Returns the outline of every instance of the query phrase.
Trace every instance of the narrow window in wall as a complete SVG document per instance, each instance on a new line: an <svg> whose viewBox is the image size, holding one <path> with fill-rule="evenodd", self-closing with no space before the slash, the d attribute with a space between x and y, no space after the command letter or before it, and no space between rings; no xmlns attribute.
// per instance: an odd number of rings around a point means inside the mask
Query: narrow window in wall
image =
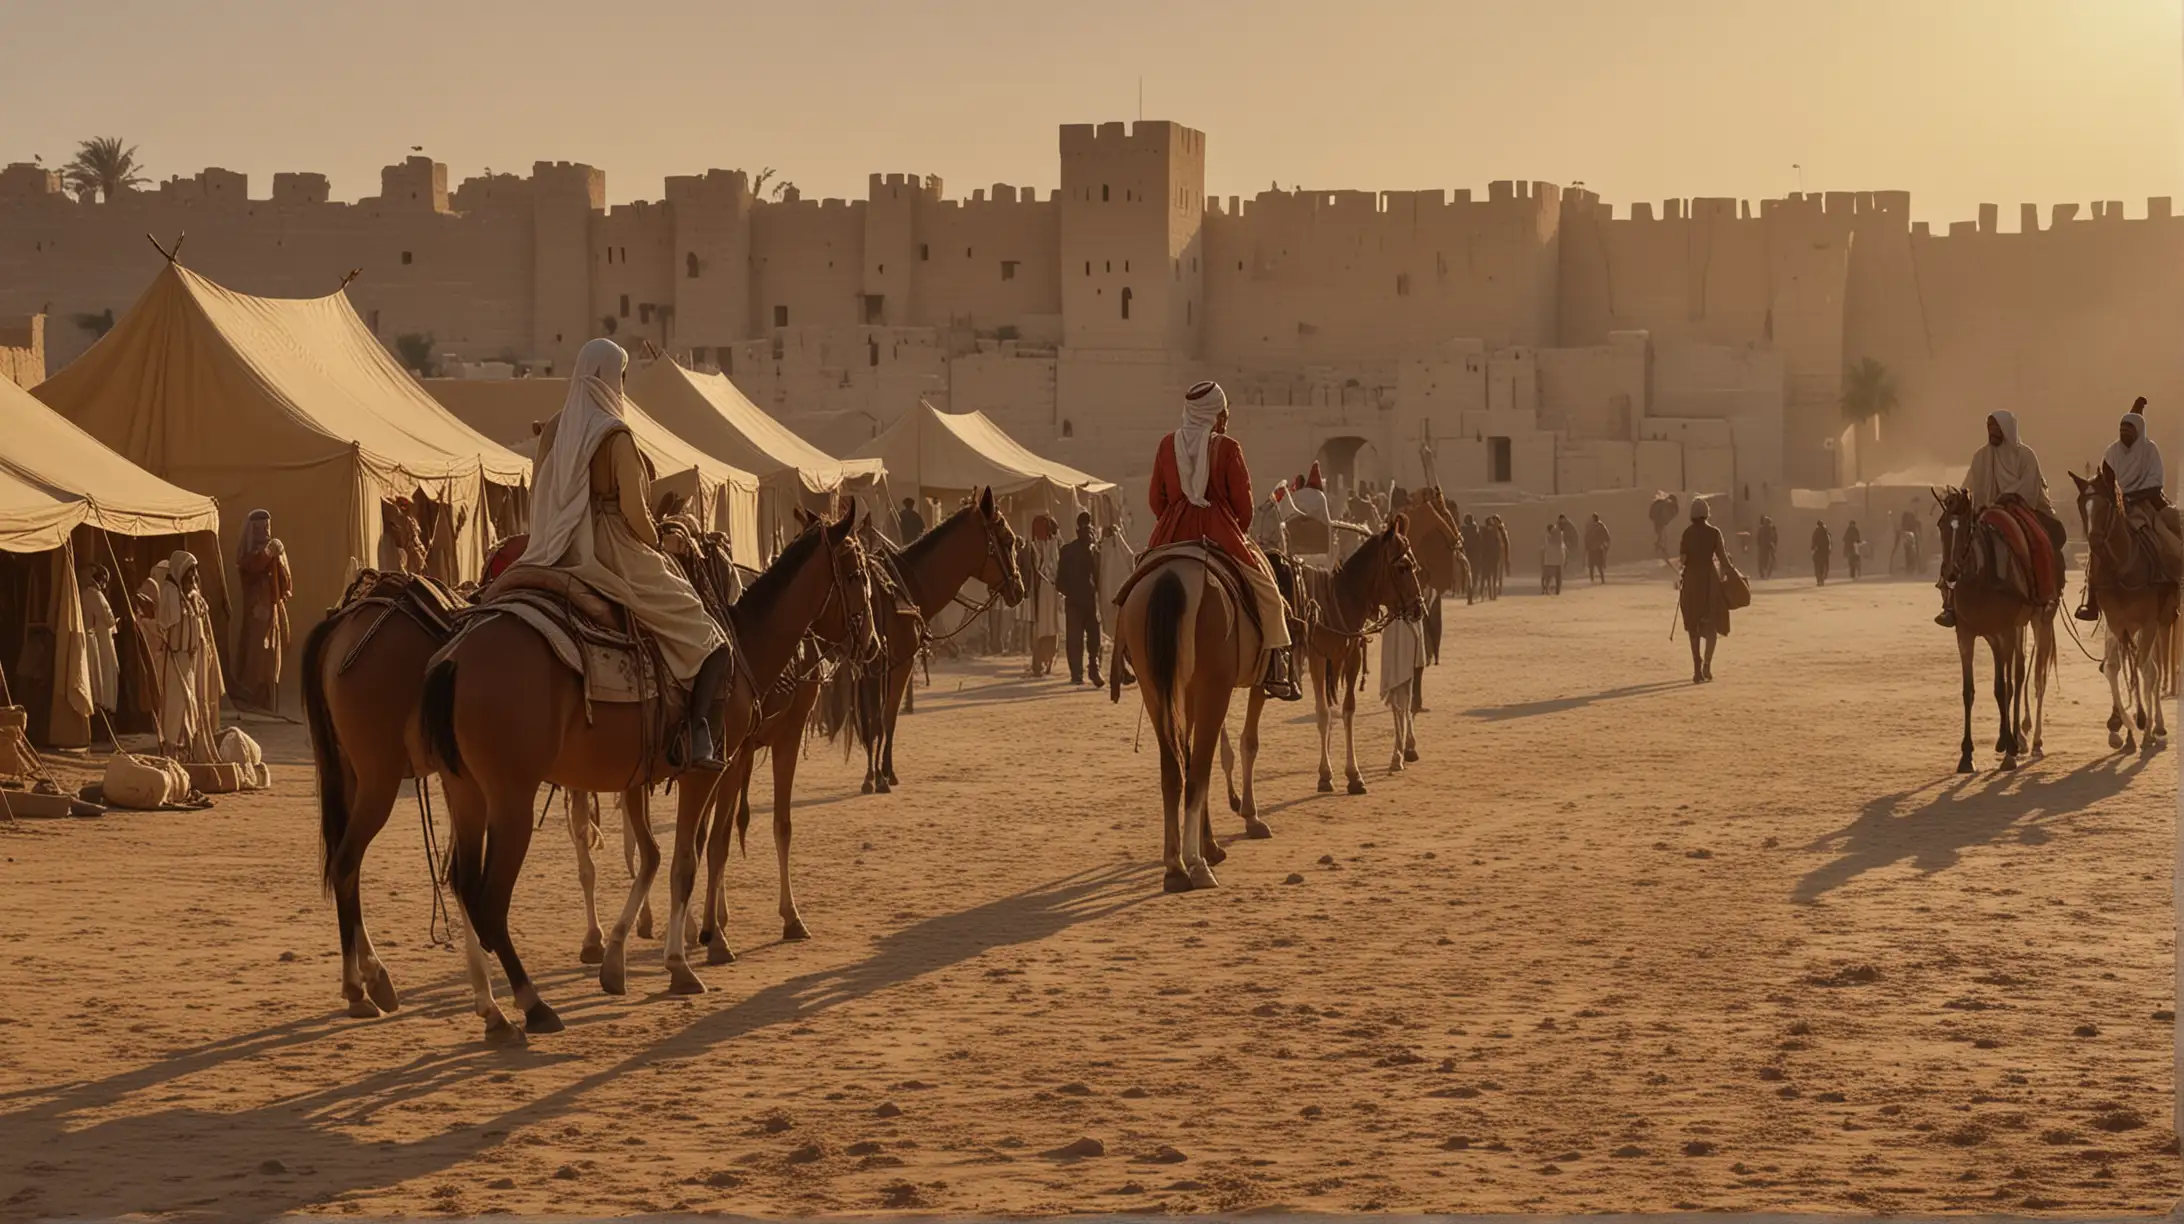
<svg viewBox="0 0 2184 1224"><path fill-rule="evenodd" d="M1489 479L1491 483L1509 483L1513 481L1513 465L1511 439L1507 437L1488 437Z"/></svg>
<svg viewBox="0 0 2184 1224"><path fill-rule="evenodd" d="M1408 272L1397 274L1395 288L1397 296L1406 297L1410 295L1411 281Z"/></svg>
<svg viewBox="0 0 2184 1224"><path fill-rule="evenodd" d="M1104 271L1108 273L1112 273L1113 265L1111 260L1107 260L1104 265Z"/></svg>
<svg viewBox="0 0 2184 1224"><path fill-rule="evenodd" d="M628 295L624 294L619 296L618 311L619 317L627 318L630 313L630 299Z"/></svg>
<svg viewBox="0 0 2184 1224"><path fill-rule="evenodd" d="M626 246L618 248L618 262L626 264L628 259Z"/></svg>
<svg viewBox="0 0 2184 1224"><path fill-rule="evenodd" d="M773 326L778 327L787 327L789 319L789 308L785 305L776 305L773 309Z"/></svg>
<svg viewBox="0 0 2184 1224"><path fill-rule="evenodd" d="M604 259L607 264L611 265L614 261L614 248L610 246L604 249Z"/></svg>
<svg viewBox="0 0 2184 1224"><path fill-rule="evenodd" d="M884 321L884 295L876 294L868 294L863 297L864 313L864 322L868 325L878 325Z"/></svg>
<svg viewBox="0 0 2184 1224"><path fill-rule="evenodd" d="M1091 261L1087 260L1084 265L1084 275L1088 277L1092 274L1091 269Z"/></svg>
<svg viewBox="0 0 2184 1224"><path fill-rule="evenodd" d="M1110 189L1108 185L1103 184L1101 188L1101 198L1103 202L1110 202Z"/></svg>
<svg viewBox="0 0 2184 1224"><path fill-rule="evenodd" d="M641 324L648 324L652 321L653 309L653 304L647 303L640 303L638 309Z"/></svg>
<svg viewBox="0 0 2184 1224"><path fill-rule="evenodd" d="M1073 422L1068 419L1064 419L1061 428L1061 436L1066 439L1074 437Z"/></svg>
<svg viewBox="0 0 2184 1224"><path fill-rule="evenodd" d="M1124 266L1125 273L1130 272L1130 261L1126 260L1125 259Z"/></svg>
<svg viewBox="0 0 2184 1224"><path fill-rule="evenodd" d="M1016 277L1019 261L1013 260L1005 260L1000 263L1002 281L1013 281Z"/></svg>
<svg viewBox="0 0 2184 1224"><path fill-rule="evenodd" d="M969 259L973 257L973 248L969 247L966 247L966 259Z"/></svg>
<svg viewBox="0 0 2184 1224"><path fill-rule="evenodd" d="M920 261L929 261L929 244L920 243L919 255Z"/></svg>
<svg viewBox="0 0 2184 1224"><path fill-rule="evenodd" d="M692 348L691 363L693 367L701 366L707 362L708 351L703 345Z"/></svg>
<svg viewBox="0 0 2184 1224"><path fill-rule="evenodd" d="M400 255L400 261L402 265L409 265L413 263L413 253L409 251L402 251Z"/></svg>
<svg viewBox="0 0 2184 1224"><path fill-rule="evenodd" d="M694 252L686 253L685 265L686 269L686 279L698 279L700 275L700 261Z"/></svg>
<svg viewBox="0 0 2184 1224"><path fill-rule="evenodd" d="M879 346L876 338L868 339L868 365L876 368L880 363L880 357Z"/></svg>
<svg viewBox="0 0 2184 1224"><path fill-rule="evenodd" d="M1129 320L1131 316L1131 307L1134 296L1133 291L1126 286L1122 291L1120 300L1121 304L1120 311L1122 320Z"/></svg>

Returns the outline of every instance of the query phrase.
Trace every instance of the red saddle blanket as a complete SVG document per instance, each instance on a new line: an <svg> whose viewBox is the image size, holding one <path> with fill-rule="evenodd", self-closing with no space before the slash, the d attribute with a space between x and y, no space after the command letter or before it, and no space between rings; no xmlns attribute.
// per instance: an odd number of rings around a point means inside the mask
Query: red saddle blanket
<svg viewBox="0 0 2184 1224"><path fill-rule="evenodd" d="M2057 571L2055 549L2045 526L2033 511L2021 505L1995 505L1982 512L1979 521L1995 531L2011 552L2019 572L2029 576L2031 602L2042 605L2056 601L2061 595L2061 574Z"/></svg>

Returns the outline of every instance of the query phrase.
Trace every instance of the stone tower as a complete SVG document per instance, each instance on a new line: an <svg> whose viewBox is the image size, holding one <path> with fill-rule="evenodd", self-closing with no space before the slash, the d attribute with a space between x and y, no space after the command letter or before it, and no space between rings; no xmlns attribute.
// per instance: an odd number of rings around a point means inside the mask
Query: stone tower
<svg viewBox="0 0 2184 1224"><path fill-rule="evenodd" d="M1061 128L1061 278L1065 344L1071 348L1158 351L1189 359L1197 355L1204 305L1202 258L1205 138L1201 132L1168 121L1140 121L1135 124L1066 125Z"/></svg>

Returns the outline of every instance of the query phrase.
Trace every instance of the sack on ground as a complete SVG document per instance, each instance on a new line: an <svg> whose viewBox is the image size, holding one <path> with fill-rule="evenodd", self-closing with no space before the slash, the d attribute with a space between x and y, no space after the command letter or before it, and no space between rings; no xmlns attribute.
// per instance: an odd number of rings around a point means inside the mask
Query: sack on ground
<svg viewBox="0 0 2184 1224"><path fill-rule="evenodd" d="M263 762L263 753L260 745L239 727L231 726L220 731L216 740L216 754L219 761L240 765L255 766Z"/></svg>
<svg viewBox="0 0 2184 1224"><path fill-rule="evenodd" d="M187 795L187 776L177 763L162 757L117 754L108 761L102 786L104 801L109 805L141 810L154 810Z"/></svg>

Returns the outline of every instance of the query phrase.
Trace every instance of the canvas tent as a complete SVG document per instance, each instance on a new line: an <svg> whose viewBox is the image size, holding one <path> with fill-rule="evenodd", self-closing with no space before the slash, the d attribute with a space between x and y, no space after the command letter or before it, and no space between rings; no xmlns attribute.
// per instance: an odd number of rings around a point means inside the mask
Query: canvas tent
<svg viewBox="0 0 2184 1224"><path fill-rule="evenodd" d="M755 473L761 481L760 530L769 545L793 533L789 511L798 506L814 511L827 510L839 492L863 499L871 511L885 508L885 464L877 458L836 460L757 407L726 376L689 369L672 360L655 360L629 380L628 393L665 426L714 457Z"/></svg>
<svg viewBox="0 0 2184 1224"><path fill-rule="evenodd" d="M759 511L761 482L756 475L709 455L664 426L632 395L626 395L625 420L641 452L653 466L655 502L669 492L681 494L706 529L727 533L736 562L755 569L763 563ZM426 391L472 428L520 453L532 454L536 443L535 426L559 414L569 388L567 378L477 379L424 379Z"/></svg>
<svg viewBox="0 0 2184 1224"><path fill-rule="evenodd" d="M206 562L217 559L219 515L214 499L180 489L138 468L7 380L0 378L0 554L0 648L12 699L29 707L32 739L60 746L82 746L90 741L92 709L87 640L76 576L78 569L102 562L115 572L106 594L121 622L117 643L122 659L121 723L133 728L151 708L137 697L146 691L144 658L138 653L127 602L155 563L186 547ZM215 564L205 565L204 592L213 609L216 628L225 625L226 585Z"/></svg>
<svg viewBox="0 0 2184 1224"><path fill-rule="evenodd" d="M454 517L453 560L457 578L475 577L494 538L522 529L529 463L460 422L423 391L378 342L341 292L317 299L275 299L241 295L170 261L113 329L81 357L34 390L37 397L133 462L175 484L216 498L237 525L250 509L267 509L288 550L295 580L293 615L299 634L339 600L351 567L374 564L381 530L380 500L424 491Z"/></svg>
<svg viewBox="0 0 2184 1224"><path fill-rule="evenodd" d="M1100 522L1114 521L1113 484L1027 450L980 412L944 414L922 401L857 451L855 457L883 460L893 489L900 494L915 489L922 497L939 501L944 511L988 485L1011 509L1011 519L1025 520L1042 511L1065 523L1079 510L1092 510Z"/></svg>

